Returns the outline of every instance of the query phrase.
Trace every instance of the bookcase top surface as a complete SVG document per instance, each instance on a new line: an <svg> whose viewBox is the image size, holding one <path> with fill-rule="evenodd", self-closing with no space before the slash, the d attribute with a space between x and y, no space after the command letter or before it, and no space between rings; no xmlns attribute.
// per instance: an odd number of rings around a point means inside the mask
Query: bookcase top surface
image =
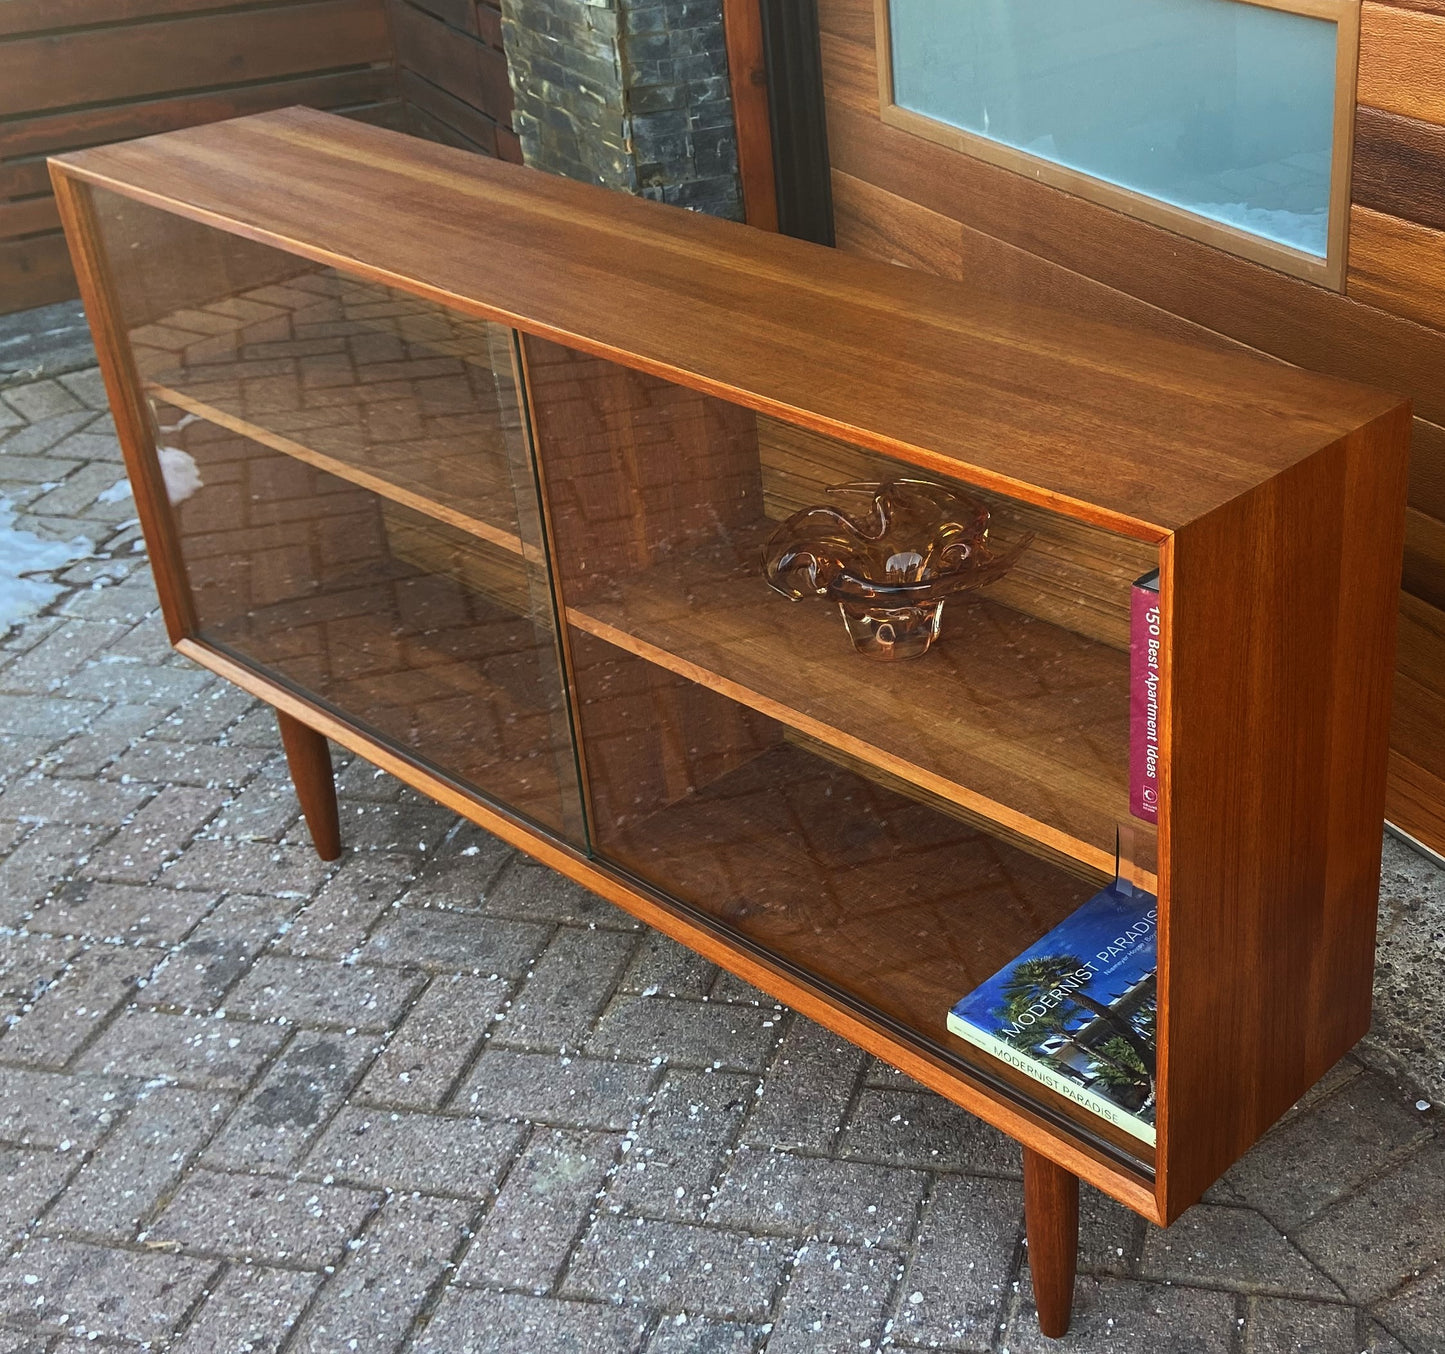
<svg viewBox="0 0 1445 1354"><path fill-rule="evenodd" d="M60 156L62 171L254 239L368 275L848 440L1147 539L1157 539L1213 511L1403 402L1373 388L1307 372L1237 349L1190 344L959 283L519 167L308 109L292 108Z"/></svg>

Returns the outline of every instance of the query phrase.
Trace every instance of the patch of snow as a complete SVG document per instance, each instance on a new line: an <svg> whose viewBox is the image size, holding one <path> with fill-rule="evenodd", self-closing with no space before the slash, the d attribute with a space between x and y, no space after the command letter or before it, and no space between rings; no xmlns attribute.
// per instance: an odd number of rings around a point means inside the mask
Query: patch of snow
<svg viewBox="0 0 1445 1354"><path fill-rule="evenodd" d="M179 504L191 497L204 484L194 457L182 449L163 445L157 451L168 496L172 504Z"/></svg>
<svg viewBox="0 0 1445 1354"><path fill-rule="evenodd" d="M112 503L119 502L131 497L132 489L128 479L124 478L97 496L97 503Z"/></svg>
<svg viewBox="0 0 1445 1354"><path fill-rule="evenodd" d="M93 545L88 539L78 536L67 542L45 539L15 526L15 513L8 500L0 500L0 634L27 617L33 616L56 599L63 590L61 585L48 579L33 578L28 575L52 573L92 554Z"/></svg>

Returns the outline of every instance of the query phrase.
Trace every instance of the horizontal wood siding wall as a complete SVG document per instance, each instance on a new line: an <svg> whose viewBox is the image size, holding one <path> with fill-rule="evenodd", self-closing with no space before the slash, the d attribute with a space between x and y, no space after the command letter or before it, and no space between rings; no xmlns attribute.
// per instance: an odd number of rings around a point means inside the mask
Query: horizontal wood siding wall
<svg viewBox="0 0 1445 1354"><path fill-rule="evenodd" d="M75 296L76 292L43 161L48 154L299 103L398 125L402 114L383 0L7 0L0 4L0 314Z"/></svg>
<svg viewBox="0 0 1445 1354"><path fill-rule="evenodd" d="M1415 399L1415 419L1392 753L1390 813L1393 820L1438 849L1445 849L1445 617L1445 0L1367 0L1362 9L1358 117L1353 170L1350 257L1345 295L1284 275L884 125L879 114L873 0L818 0L838 244L896 262L937 272L1016 298L1046 300L1083 314L1122 319L1211 344L1242 344L1287 361L1402 391Z"/></svg>
<svg viewBox="0 0 1445 1354"><path fill-rule="evenodd" d="M501 11L493 0L388 0L408 129L416 135L520 163L521 151L511 126L512 98L507 63L503 50Z"/></svg>

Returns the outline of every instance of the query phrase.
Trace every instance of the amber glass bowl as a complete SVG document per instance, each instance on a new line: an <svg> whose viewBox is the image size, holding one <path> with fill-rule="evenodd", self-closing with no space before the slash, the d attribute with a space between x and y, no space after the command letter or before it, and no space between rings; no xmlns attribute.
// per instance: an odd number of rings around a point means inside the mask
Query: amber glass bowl
<svg viewBox="0 0 1445 1354"><path fill-rule="evenodd" d="M954 594L1001 578L1032 540L1031 535L1003 555L992 552L988 540L990 512L984 503L956 489L924 480L897 479L830 486L826 492L839 502L802 509L781 523L764 546L763 566L770 587L794 601L817 596L836 602L856 652L882 662L923 656L939 634L945 600Z"/></svg>

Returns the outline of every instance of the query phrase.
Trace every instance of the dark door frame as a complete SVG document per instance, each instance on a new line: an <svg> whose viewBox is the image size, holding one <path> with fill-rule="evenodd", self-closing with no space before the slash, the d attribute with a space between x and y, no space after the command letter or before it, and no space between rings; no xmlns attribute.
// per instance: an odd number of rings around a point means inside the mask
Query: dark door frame
<svg viewBox="0 0 1445 1354"><path fill-rule="evenodd" d="M829 245L834 242L820 43L816 0L722 0L746 219L749 224Z"/></svg>

